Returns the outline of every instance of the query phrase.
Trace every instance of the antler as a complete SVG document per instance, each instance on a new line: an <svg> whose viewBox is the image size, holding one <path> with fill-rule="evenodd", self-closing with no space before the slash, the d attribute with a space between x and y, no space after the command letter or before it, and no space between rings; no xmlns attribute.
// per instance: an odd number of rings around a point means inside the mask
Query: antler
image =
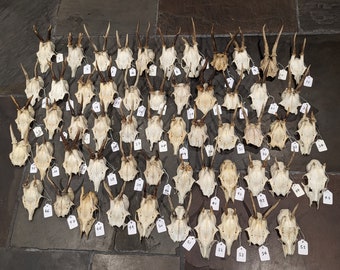
<svg viewBox="0 0 340 270"><path fill-rule="evenodd" d="M196 37L196 33L195 24L193 19L191 16L192 26L193 28L192 41L194 45L197 44Z"/></svg>
<svg viewBox="0 0 340 270"><path fill-rule="evenodd" d="M88 32L85 24L83 24L83 26L85 33L87 36L91 45L96 53L97 51L98 53L98 49L97 47L93 42Z"/></svg>
<svg viewBox="0 0 340 270"><path fill-rule="evenodd" d="M212 24L211 32L211 36L213 48L213 53L217 53L217 48L216 41L214 35L214 24Z"/></svg>
<svg viewBox="0 0 340 270"><path fill-rule="evenodd" d="M309 65L305 71L299 83L295 89L295 90L298 94L300 92L300 88L301 88L307 75L309 72L311 65Z"/></svg>
<svg viewBox="0 0 340 270"><path fill-rule="evenodd" d="M122 47L121 44L118 32L118 30L116 30L116 37L118 48L121 48Z"/></svg>
<svg viewBox="0 0 340 270"><path fill-rule="evenodd" d="M122 186L121 189L120 193L117 195L119 199L123 197L122 196L124 192L126 187L126 183L128 182L124 181Z"/></svg>
<svg viewBox="0 0 340 270"><path fill-rule="evenodd" d="M27 72L23 66L21 62L20 65L24 74L26 80L29 80L29 77Z"/></svg>
<svg viewBox="0 0 340 270"><path fill-rule="evenodd" d="M253 197L253 195L251 191L249 192L251 201L254 214L253 216L256 217L257 215L256 214L257 212L255 204Z"/></svg>
<svg viewBox="0 0 340 270"><path fill-rule="evenodd" d="M36 25L33 25L33 30L35 34L41 42L44 42L44 40L39 33L36 27Z"/></svg>
<svg viewBox="0 0 340 270"><path fill-rule="evenodd" d="M279 40L283 30L283 25L282 25L278 35L273 46L272 51L272 57L276 57L277 55L276 53L278 45Z"/></svg>
<svg viewBox="0 0 340 270"><path fill-rule="evenodd" d="M107 44L107 40L110 28L110 22L108 22L108 24L106 32L104 36L103 48L101 49L104 51L106 51Z"/></svg>
<svg viewBox="0 0 340 270"><path fill-rule="evenodd" d="M13 95L10 95L11 98L14 104L16 105L18 111L19 109L20 111L20 107Z"/></svg>
<svg viewBox="0 0 340 270"><path fill-rule="evenodd" d="M10 132L11 140L12 144L16 144L17 142L17 140L14 134L11 123L10 125Z"/></svg>
<svg viewBox="0 0 340 270"><path fill-rule="evenodd" d="M114 200L114 197L106 181L104 181L104 187L106 191L107 192L110 199L110 200Z"/></svg>
<svg viewBox="0 0 340 270"><path fill-rule="evenodd" d="M263 217L264 219L268 217L271 212L277 207L281 200L280 198L276 203L267 210Z"/></svg>

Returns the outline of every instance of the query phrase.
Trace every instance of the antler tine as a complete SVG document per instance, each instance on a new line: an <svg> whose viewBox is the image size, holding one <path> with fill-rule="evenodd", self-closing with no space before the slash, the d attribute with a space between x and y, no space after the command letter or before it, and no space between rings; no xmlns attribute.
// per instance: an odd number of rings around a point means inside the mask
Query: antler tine
<svg viewBox="0 0 340 270"><path fill-rule="evenodd" d="M258 123L260 123L264 114L265 108L265 103L262 107L261 112L258 119Z"/></svg>
<svg viewBox="0 0 340 270"><path fill-rule="evenodd" d="M127 32L125 42L125 46L127 49L128 45L129 36Z"/></svg>
<svg viewBox="0 0 340 270"><path fill-rule="evenodd" d="M295 89L296 92L300 92L300 89L302 86L306 77L309 72L311 65L309 65L305 71L299 83Z"/></svg>
<svg viewBox="0 0 340 270"><path fill-rule="evenodd" d="M142 44L141 42L139 30L140 23L139 19L137 24L136 31L136 37L138 45L139 50L141 47L142 49Z"/></svg>
<svg viewBox="0 0 340 270"><path fill-rule="evenodd" d="M248 153L249 165L250 168L253 168L254 164L253 166L253 161L250 153Z"/></svg>
<svg viewBox="0 0 340 270"><path fill-rule="evenodd" d="M163 77L159 90L160 89L161 92L164 92L164 87L166 79L165 71Z"/></svg>
<svg viewBox="0 0 340 270"><path fill-rule="evenodd" d="M144 48L148 48L149 35L150 27L150 22L148 22L148 26L146 31L145 44Z"/></svg>
<svg viewBox="0 0 340 270"><path fill-rule="evenodd" d="M97 47L92 40L88 32L85 24L83 24L83 26L85 33L87 36L91 45L96 53L97 51L98 53L98 49Z"/></svg>
<svg viewBox="0 0 340 270"><path fill-rule="evenodd" d="M78 37L77 43L77 47L81 48L82 46L81 41L82 43L83 33L79 32Z"/></svg>
<svg viewBox="0 0 340 270"><path fill-rule="evenodd" d="M273 210L277 207L281 200L280 198L276 203L267 210L263 217L265 220Z"/></svg>
<svg viewBox="0 0 340 270"><path fill-rule="evenodd" d="M121 44L119 36L118 30L116 30L116 39L118 47L119 48L123 47L121 45Z"/></svg>
<svg viewBox="0 0 340 270"><path fill-rule="evenodd" d="M256 217L257 212L255 204L253 197L253 195L251 191L249 192L251 201L254 214L253 216Z"/></svg>
<svg viewBox="0 0 340 270"><path fill-rule="evenodd" d="M206 69L208 63L208 59L206 59L204 63L204 64L199 72L199 79L201 84L203 85L205 80L204 79L204 73Z"/></svg>
<svg viewBox="0 0 340 270"><path fill-rule="evenodd" d="M100 149L98 151L98 158L102 158L103 156L103 152L105 148L107 141L107 137L106 137L102 144Z"/></svg>
<svg viewBox="0 0 340 270"><path fill-rule="evenodd" d="M48 175L47 174L47 178L50 183L56 191L59 195L61 192L62 192L58 186L52 181Z"/></svg>
<svg viewBox="0 0 340 270"><path fill-rule="evenodd" d="M248 116L242 104L241 108L244 118L246 122L246 126L250 125L249 124L249 121Z"/></svg>
<svg viewBox="0 0 340 270"><path fill-rule="evenodd" d="M106 83L106 80L103 74L99 69L97 61L96 62L96 68L100 77L102 83Z"/></svg>
<svg viewBox="0 0 340 270"><path fill-rule="evenodd" d="M149 88L149 92L154 92L154 88L152 84L151 83L148 73L145 74L145 75L147 83Z"/></svg>
<svg viewBox="0 0 340 270"><path fill-rule="evenodd" d="M51 35L52 27L50 24L48 28L47 41L50 41L51 39Z"/></svg>
<svg viewBox="0 0 340 270"><path fill-rule="evenodd" d="M137 87L139 80L140 75L138 70L137 69L136 79L134 85L136 87Z"/></svg>
<svg viewBox="0 0 340 270"><path fill-rule="evenodd" d="M292 75L291 70L289 64L288 66L288 84L287 88L290 89L292 89Z"/></svg>
<svg viewBox="0 0 340 270"><path fill-rule="evenodd" d="M242 79L242 75L244 71L244 69L242 66L241 73L240 72L241 76L239 76L239 79L235 87L234 92L238 93L238 89L241 83Z"/></svg>
<svg viewBox="0 0 340 270"><path fill-rule="evenodd" d="M27 100L25 105L24 108L27 109L30 104L31 101L33 97L33 96L34 95L30 96Z"/></svg>
<svg viewBox="0 0 340 270"><path fill-rule="evenodd" d="M63 79L64 77L65 72L67 65L67 60L65 59L62 63L62 68L60 76L60 79Z"/></svg>
<svg viewBox="0 0 340 270"><path fill-rule="evenodd" d="M107 45L107 40L110 28L110 22L108 22L108 24L106 32L104 36L104 37L103 49L101 50L106 51Z"/></svg>
<svg viewBox="0 0 340 270"><path fill-rule="evenodd" d="M296 54L296 38L297 32L295 32L293 39L293 46L292 55L295 56Z"/></svg>
<svg viewBox="0 0 340 270"><path fill-rule="evenodd" d="M14 134L11 123L10 125L10 132L11 140L12 144L16 144L17 142L17 140Z"/></svg>
<svg viewBox="0 0 340 270"><path fill-rule="evenodd" d="M69 145L67 140L64 135L63 132L60 132L60 135L64 146L67 151L69 149Z"/></svg>
<svg viewBox="0 0 340 270"><path fill-rule="evenodd" d="M174 209L173 203L171 199L171 196L170 195L166 196L168 197L168 201L170 206L171 212L174 213L175 211L175 207Z"/></svg>
<svg viewBox="0 0 340 270"><path fill-rule="evenodd" d="M193 17L191 17L192 24L193 30L192 40L193 44L197 44L196 37L196 32L195 25Z"/></svg>
<svg viewBox="0 0 340 270"><path fill-rule="evenodd" d="M69 99L66 101L68 102L71 113L72 116L75 116L75 112L73 107L72 107Z"/></svg>
<svg viewBox="0 0 340 270"><path fill-rule="evenodd" d="M162 41L162 46L165 46L166 45L164 39L164 37L161 31L161 29L159 26L157 29L160 35L161 43Z"/></svg>
<svg viewBox="0 0 340 270"><path fill-rule="evenodd" d="M94 159L95 157L95 153L93 151L88 145L84 144L84 146L90 155L90 159Z"/></svg>
<svg viewBox="0 0 340 270"><path fill-rule="evenodd" d="M126 187L126 183L128 182L124 181L119 194L118 195L119 200L122 196L124 192Z"/></svg>
<svg viewBox="0 0 340 270"><path fill-rule="evenodd" d="M213 153L213 155L211 159L210 167L213 167L214 160L216 155L216 151L217 139L215 142Z"/></svg>
<svg viewBox="0 0 340 270"><path fill-rule="evenodd" d="M235 109L231 120L231 125L234 126L235 124L235 122L237 114L237 109Z"/></svg>
<svg viewBox="0 0 340 270"><path fill-rule="evenodd" d="M20 109L20 107L13 95L10 95L11 98L13 102L16 106L19 111Z"/></svg>
<svg viewBox="0 0 340 270"><path fill-rule="evenodd" d="M120 136L119 146L121 151L122 157L125 157L125 153L123 148L122 141L122 140Z"/></svg>
<svg viewBox="0 0 340 270"><path fill-rule="evenodd" d="M235 35L232 35L230 32L230 36L231 38L229 42L228 42L224 51L224 52L226 55L228 51L229 49L229 48L234 41L239 32L237 31Z"/></svg>
<svg viewBox="0 0 340 270"><path fill-rule="evenodd" d="M297 209L299 205L299 203L297 203L292 212L292 216L295 216Z"/></svg>
<svg viewBox="0 0 340 270"><path fill-rule="evenodd" d="M211 36L213 48L213 53L217 53L217 48L216 41L214 35L214 24L212 24L211 31Z"/></svg>
<svg viewBox="0 0 340 270"><path fill-rule="evenodd" d="M189 210L191 206L192 200L192 192L190 192L189 195L189 199L188 204L186 210L186 215L187 215Z"/></svg>
<svg viewBox="0 0 340 270"><path fill-rule="evenodd" d="M241 38L241 49L244 50L246 48L245 43L245 41L243 33L240 27L239 26L239 31Z"/></svg>
<svg viewBox="0 0 340 270"><path fill-rule="evenodd" d="M53 65L52 62L48 62L48 63L50 67L52 80L56 81L57 79L53 69Z"/></svg>
<svg viewBox="0 0 340 270"><path fill-rule="evenodd" d="M203 150L204 146L203 143L200 150L201 155L202 167L205 167L204 158Z"/></svg>
<svg viewBox="0 0 340 270"><path fill-rule="evenodd" d="M174 48L176 44L176 42L181 31L181 27L180 27L174 38L173 45Z"/></svg>
<svg viewBox="0 0 340 270"><path fill-rule="evenodd" d="M38 72L37 71L39 62L37 58L37 60L35 64L34 71L34 75L35 79L38 79Z"/></svg>
<svg viewBox="0 0 340 270"><path fill-rule="evenodd" d="M286 168L289 169L292 162L295 156L295 152L293 152L288 163L287 162Z"/></svg>
<svg viewBox="0 0 340 270"><path fill-rule="evenodd" d="M303 44L301 49L300 56L303 56L304 54L304 52L306 44L306 38L304 38Z"/></svg>
<svg viewBox="0 0 340 270"><path fill-rule="evenodd" d="M72 34L70 31L68 34L68 46L72 46Z"/></svg>
<svg viewBox="0 0 340 270"><path fill-rule="evenodd" d="M26 80L29 80L29 77L27 72L23 66L21 62L20 64L21 68L24 74Z"/></svg>
<svg viewBox="0 0 340 270"><path fill-rule="evenodd" d="M276 57L277 55L276 53L278 45L279 40L282 33L283 29L284 26L282 25L278 35L273 46L272 51L272 57Z"/></svg>
<svg viewBox="0 0 340 270"><path fill-rule="evenodd" d="M69 177L67 184L66 191L69 189L71 183L72 175L72 173Z"/></svg>
<svg viewBox="0 0 340 270"><path fill-rule="evenodd" d="M41 42L44 42L44 40L39 33L36 27L36 25L33 25L33 30L35 34Z"/></svg>
<svg viewBox="0 0 340 270"><path fill-rule="evenodd" d="M106 191L107 192L110 199L110 200L114 200L114 197L106 181L104 181L104 187Z"/></svg>
<svg viewBox="0 0 340 270"><path fill-rule="evenodd" d="M262 30L263 37L264 47L264 57L269 57L269 49L268 42L266 37L265 30L266 24L264 24Z"/></svg>

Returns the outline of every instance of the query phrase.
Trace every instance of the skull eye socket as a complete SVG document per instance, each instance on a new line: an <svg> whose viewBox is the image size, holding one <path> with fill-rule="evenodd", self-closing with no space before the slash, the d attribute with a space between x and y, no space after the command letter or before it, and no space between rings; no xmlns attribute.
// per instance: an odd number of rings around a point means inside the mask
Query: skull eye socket
<svg viewBox="0 0 340 270"><path fill-rule="evenodd" d="M312 192L313 191L309 186L309 192Z"/></svg>

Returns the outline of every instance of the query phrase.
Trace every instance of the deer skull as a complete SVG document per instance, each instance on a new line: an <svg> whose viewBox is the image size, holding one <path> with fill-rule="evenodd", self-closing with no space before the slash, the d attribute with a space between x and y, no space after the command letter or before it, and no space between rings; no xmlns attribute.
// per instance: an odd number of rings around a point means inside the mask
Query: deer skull
<svg viewBox="0 0 340 270"><path fill-rule="evenodd" d="M285 166L283 162L278 162L275 158L275 163L270 167L270 171L272 178L270 178L268 182L269 182L272 189L272 194L285 196L288 194L293 182L289 177L289 166L292 160L293 156L292 155L291 161Z"/></svg>
<svg viewBox="0 0 340 270"><path fill-rule="evenodd" d="M150 151L152 151L154 143L156 143L160 141L163 133L164 132L163 127L163 122L161 118L161 115L155 115L151 117L150 118L150 113L149 113L147 125L145 132L146 137L150 144Z"/></svg>
<svg viewBox="0 0 340 270"><path fill-rule="evenodd" d="M12 144L12 151L9 155L11 162L14 166L20 166L18 167L24 166L29 156L30 156L31 146L28 140L28 134L27 132L25 138L18 142L13 132L11 124L10 126L10 132Z"/></svg>
<svg viewBox="0 0 340 270"><path fill-rule="evenodd" d="M247 115L245 111L242 106L242 109L243 113L246 123L244 131L244 135L243 138L244 138L247 144L251 144L257 147L260 147L263 141L263 136L261 128L261 121L264 110L262 108L262 112L259 117L257 123L250 123Z"/></svg>
<svg viewBox="0 0 340 270"><path fill-rule="evenodd" d="M39 44L39 48L37 53L36 54L40 65L40 69L42 73L44 73L48 70L49 66L49 63L51 60L55 55L55 45L51 40L51 34L52 26L50 25L48 29L48 33L46 41L42 38L37 29L35 25L33 25L33 31L40 41Z"/></svg>
<svg viewBox="0 0 340 270"><path fill-rule="evenodd" d="M38 100L39 101L41 98L39 94L44 87L44 82L41 76L38 76L37 72L38 60L35 65L34 72L34 77L30 78L29 77L27 72L24 68L22 64L21 65L26 81L26 84L25 93L28 100L31 96L32 98L30 103L32 107L33 106L34 106Z"/></svg>
<svg viewBox="0 0 340 270"><path fill-rule="evenodd" d="M176 155L178 151L179 147L184 141L185 138L187 134L186 129L186 125L183 119L184 118L177 116L179 117L174 117L171 121L170 126L170 130L169 128L168 134L170 142L173 146L174 149L173 154Z"/></svg>
<svg viewBox="0 0 340 270"><path fill-rule="evenodd" d="M54 152L53 146L51 142L45 142L41 144L40 145L36 144L36 154L34 158L34 163L39 171L41 180L44 180L46 173L47 170L50 166L50 164L53 158L53 150Z"/></svg>
<svg viewBox="0 0 340 270"><path fill-rule="evenodd" d="M29 182L28 179L23 185L23 194L22 199L23 205L28 212L29 217L28 218L29 221L32 221L35 210L39 207L39 202L42 197L43 187L42 181L38 179L35 179Z"/></svg>
<svg viewBox="0 0 340 270"><path fill-rule="evenodd" d="M149 106L151 109L156 111L160 113L162 112L164 107L166 104L166 93L164 90L164 86L166 77L164 76L161 84L159 90L155 90L153 86L150 81L148 74L146 74L146 80L149 87Z"/></svg>
<svg viewBox="0 0 340 270"><path fill-rule="evenodd" d="M240 28L239 27L239 32L241 36L241 46L240 46L235 39L234 42L233 41L235 48L234 47L233 58L233 64L234 62L236 66L236 70L239 76L243 77L244 76L243 72L245 71L249 74L250 67L250 63L251 59L247 52L244 40L244 37L242 32Z"/></svg>
<svg viewBox="0 0 340 270"><path fill-rule="evenodd" d="M71 32L69 32L68 37L68 43L67 48L68 46L68 51L67 62L71 69L71 77L74 78L77 70L81 65L82 60L85 58L84 53L81 42L83 37L83 33L79 33L78 36L78 40L76 46L73 46L72 41L72 36Z"/></svg>
<svg viewBox="0 0 340 270"><path fill-rule="evenodd" d="M123 142L128 143L132 143L135 139L138 132L137 130L138 124L136 119L132 114L133 111L131 111L130 115L122 117L121 125L121 129L119 132L120 137Z"/></svg>
<svg viewBox="0 0 340 270"><path fill-rule="evenodd" d="M62 112L61 108L55 103L54 102L52 106L49 106L46 102L46 115L43 121L44 121L45 127L47 129L48 133L49 140L52 140L54 134L57 129L58 131L60 123L63 121L62 116L63 113Z"/></svg>
<svg viewBox="0 0 340 270"><path fill-rule="evenodd" d="M225 106L227 110L236 110L241 107L241 103L239 95L239 91L238 89L242 79L242 76L240 76L239 80L236 86L235 87L234 91L230 91L232 90L229 88L227 80L224 74L223 75L224 79L226 83L227 91L225 96L224 97L224 101L222 105L224 108Z"/></svg>
<svg viewBox="0 0 340 270"><path fill-rule="evenodd" d="M55 101L63 100L66 95L69 96L69 86L68 81L64 79L64 75L67 63L65 60L62 65L62 71L61 71L59 80L58 81L54 73L52 63L50 63L51 69L52 81L51 85L51 89L49 93L49 97L52 103L57 102Z"/></svg>
<svg viewBox="0 0 340 270"><path fill-rule="evenodd" d="M78 133L82 136L86 131L88 128L87 120L85 116L80 112L77 115L70 105L71 113L72 114L71 118L71 122L69 127L68 128L69 138L73 140L75 139ZM80 111L81 111L82 106L82 102L80 105Z"/></svg>
<svg viewBox="0 0 340 270"><path fill-rule="evenodd" d="M131 181L134 179L138 172L137 167L137 162L133 155L132 154L132 146L130 143L130 152L129 156L125 156L124 149L123 151L121 140L120 143L120 147L122 155L121 160L121 167L119 171L118 172L120 176L121 179L126 182Z"/></svg>
<svg viewBox="0 0 340 270"><path fill-rule="evenodd" d="M270 126L270 130L268 134L266 134L270 137L270 141L269 144L272 148L277 147L281 150L285 147L286 140L288 139L287 133L286 120L284 119L282 120L278 119L271 123Z"/></svg>
<svg viewBox="0 0 340 270"><path fill-rule="evenodd" d="M125 47L122 47L119 36L118 31L117 29L116 32L116 36L118 48L117 51L117 57L115 61L118 69L126 70L130 68L131 67L131 63L134 59L133 58L133 53L129 46L128 45L128 34L126 34Z"/></svg>
<svg viewBox="0 0 340 270"><path fill-rule="evenodd" d="M189 145L193 146L194 147L200 147L204 144L208 137L207 131L207 127L203 118L201 119L196 119L196 115L195 117L192 121L192 125L191 126L189 134L188 132L188 137Z"/></svg>
<svg viewBox="0 0 340 270"><path fill-rule="evenodd" d="M251 108L255 110L257 114L257 118L258 117L260 116L262 111L266 104L268 99L267 87L265 81L265 76L267 69L264 73L263 78L260 82L255 82L250 88L250 93L252 93L248 96L251 97L252 102L251 104Z"/></svg>
<svg viewBox="0 0 340 270"><path fill-rule="evenodd" d="M188 83L174 83L176 84L172 84L172 85L174 89L173 93L174 97L174 101L177 107L177 115L180 115L185 105L186 106L187 106L189 102L189 97L191 96L190 89L190 84Z"/></svg>
<svg viewBox="0 0 340 270"><path fill-rule="evenodd" d="M237 184L239 176L236 165L233 161L232 161L228 159L224 160L220 166L220 173L218 177L220 179L221 183L221 187L224 192L226 201L227 202L228 202L230 198L233 202L234 201Z"/></svg>
<svg viewBox="0 0 340 270"><path fill-rule="evenodd" d="M78 87L78 89L76 93L75 92L75 96L79 104L82 103L82 113L84 113L85 107L89 104L90 104L92 99L95 94L94 92L95 88L93 83L91 80L92 73L87 78L85 82L84 79L84 75L81 76L77 83Z"/></svg>
<svg viewBox="0 0 340 270"><path fill-rule="evenodd" d="M137 87L139 76L137 73L135 84L134 82L134 85L129 86L127 80L127 70L126 70L124 78L125 84L125 95L123 99L123 103L125 107L128 111L136 111L139 106L139 104L141 100L141 96L139 88Z"/></svg>
<svg viewBox="0 0 340 270"><path fill-rule="evenodd" d="M296 37L297 33L294 34L293 45L293 51L290 59L288 64L291 71L297 84L301 81L300 80L304 73L307 67L305 66L304 59L304 51L306 43L306 38L304 39L300 55L298 58L296 55Z"/></svg>
<svg viewBox="0 0 340 270"><path fill-rule="evenodd" d="M268 179L265 175L265 168L266 164L261 162L260 160L252 160L250 153L249 155L249 164L247 168L247 170L248 174L243 178L247 181L248 188L254 196L258 196L259 193L263 191L265 185L268 180Z"/></svg>
<svg viewBox="0 0 340 270"><path fill-rule="evenodd" d="M107 133L108 135L109 130L111 130L111 121L107 114L103 111L102 112L100 115L93 114L95 115L94 124L92 130L94 136L95 142L95 149L96 151L100 149L100 147L104 142L107 138Z"/></svg>
<svg viewBox="0 0 340 270"><path fill-rule="evenodd" d="M199 172L198 176L198 180L196 182L199 186L204 196L210 197L213 193L217 184L216 185L215 174L214 169L210 167L204 166L203 166Z"/></svg>
<svg viewBox="0 0 340 270"><path fill-rule="evenodd" d="M136 36L138 44L138 51L137 55L136 66L138 73L138 74L142 75L145 70L148 70L148 65L154 61L155 55L154 51L148 47L149 34L150 26L150 22L148 25L146 32L145 44L143 48L139 33L139 24L138 22L136 32Z"/></svg>
<svg viewBox="0 0 340 270"><path fill-rule="evenodd" d="M311 151L315 138L317 134L316 127L316 119L313 113L313 111L310 116L311 117L308 117L306 112L304 115L301 119L298 124L298 128L297 133L299 134L300 138L298 142L300 146L300 150L301 154L305 155L309 155Z"/></svg>
<svg viewBox="0 0 340 270"><path fill-rule="evenodd" d="M178 192L179 203L183 205L184 201L186 194L190 191L192 186L195 181L193 177L193 170L189 163L187 162L182 161L180 165L178 166L177 171L177 175L173 177L175 183L175 187Z"/></svg>
<svg viewBox="0 0 340 270"><path fill-rule="evenodd" d="M231 123L222 123L222 121L219 113L218 111L219 121L218 133L215 139L216 141L216 150L219 152L225 150L230 150L234 148L238 139L238 138L235 134L235 119L237 110L235 110L234 113Z"/></svg>
<svg viewBox="0 0 340 270"><path fill-rule="evenodd" d="M163 174L164 174L162 162L159 158L158 156L152 156L151 158L146 160L146 168L144 172L145 180L146 178L146 183L149 185L154 185L158 186L161 180Z"/></svg>
<svg viewBox="0 0 340 270"><path fill-rule="evenodd" d="M64 136L62 132L60 134L65 148L64 161L62 165L64 169L66 174L70 176L73 174L79 174L79 170L81 165L83 162L83 155L81 151L79 150L78 146L80 133L77 134L75 139L73 140L68 141Z"/></svg>

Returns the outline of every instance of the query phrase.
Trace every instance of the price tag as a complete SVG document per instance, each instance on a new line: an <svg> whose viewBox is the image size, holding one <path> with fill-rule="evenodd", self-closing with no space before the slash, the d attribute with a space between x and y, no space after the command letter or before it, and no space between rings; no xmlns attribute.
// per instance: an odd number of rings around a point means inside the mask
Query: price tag
<svg viewBox="0 0 340 270"><path fill-rule="evenodd" d="M253 75L258 75L259 74L259 70L257 66L252 66L251 69Z"/></svg>
<svg viewBox="0 0 340 270"><path fill-rule="evenodd" d="M247 108L243 108L243 110L242 109L239 110L239 117L240 119L244 119L245 118L243 114L243 111L244 110L247 116L248 114L248 109Z"/></svg>
<svg viewBox="0 0 340 270"><path fill-rule="evenodd" d="M220 200L217 196L213 196L215 197L212 197L210 201L210 205L214 211L218 211L219 210Z"/></svg>
<svg viewBox="0 0 340 270"><path fill-rule="evenodd" d="M156 222L156 224L157 232L160 233L166 232L167 230L164 219L162 218L158 218Z"/></svg>
<svg viewBox="0 0 340 270"><path fill-rule="evenodd" d="M172 188L170 184L166 184L163 189L163 194L166 195L170 195L171 193Z"/></svg>
<svg viewBox="0 0 340 270"><path fill-rule="evenodd" d="M119 151L119 144L116 142L114 140L111 144L111 148L112 152L116 152Z"/></svg>
<svg viewBox="0 0 340 270"><path fill-rule="evenodd" d="M298 254L301 255L308 255L308 242L303 239L302 239L298 241Z"/></svg>
<svg viewBox="0 0 340 270"><path fill-rule="evenodd" d="M46 108L47 103L48 105L51 104L51 100L47 97L46 97L42 99L42 108Z"/></svg>
<svg viewBox="0 0 340 270"><path fill-rule="evenodd" d="M230 77L229 78L228 76L227 81L229 88L232 88L234 84L234 79Z"/></svg>
<svg viewBox="0 0 340 270"><path fill-rule="evenodd" d="M67 103L66 101L66 106L65 107L66 111L70 111L70 106L71 106L73 110L74 108L74 101L70 99L70 101L69 99Z"/></svg>
<svg viewBox="0 0 340 270"><path fill-rule="evenodd" d="M312 87L313 82L313 78L309 75L307 76L306 77L304 81L303 85L307 87Z"/></svg>
<svg viewBox="0 0 340 270"><path fill-rule="evenodd" d="M52 173L52 177L56 177L60 175L60 172L58 166L53 166L51 171Z"/></svg>
<svg viewBox="0 0 340 270"><path fill-rule="evenodd" d="M149 76L153 76L153 77L157 75L157 66L153 64L149 67Z"/></svg>
<svg viewBox="0 0 340 270"><path fill-rule="evenodd" d="M243 143L238 143L236 147L238 155L239 154L244 154L245 152L245 148Z"/></svg>
<svg viewBox="0 0 340 270"><path fill-rule="evenodd" d="M91 65L90 64L86 64L83 68L83 74L91 74Z"/></svg>
<svg viewBox="0 0 340 270"><path fill-rule="evenodd" d="M278 107L277 103L273 103L269 106L268 113L272 114L276 114L277 110L278 112L279 105Z"/></svg>
<svg viewBox="0 0 340 270"><path fill-rule="evenodd" d="M301 186L299 185L301 184L294 183L291 188L296 196L296 197L300 197L304 195L305 193Z"/></svg>
<svg viewBox="0 0 340 270"><path fill-rule="evenodd" d="M132 67L132 68L129 69L129 76L131 77L135 77L136 75L136 69Z"/></svg>
<svg viewBox="0 0 340 270"><path fill-rule="evenodd" d="M185 147L181 147L179 151L180 154L183 160L187 160L188 158L188 149Z"/></svg>
<svg viewBox="0 0 340 270"><path fill-rule="evenodd" d="M138 107L137 112L137 116L142 117L144 117L146 111L146 107L142 105Z"/></svg>
<svg viewBox="0 0 340 270"><path fill-rule="evenodd" d="M333 193L329 190L325 190L323 193L323 204L332 205L333 205Z"/></svg>
<svg viewBox="0 0 340 270"><path fill-rule="evenodd" d="M128 229L128 235L133 235L137 234L136 222L132 220L130 220L127 225Z"/></svg>
<svg viewBox="0 0 340 270"><path fill-rule="evenodd" d="M221 105L215 104L213 108L213 112L215 116L216 115L220 114L221 116L222 112Z"/></svg>
<svg viewBox="0 0 340 270"><path fill-rule="evenodd" d="M43 135L43 132L41 127L39 126L38 126L34 128L33 131L35 135L37 138Z"/></svg>
<svg viewBox="0 0 340 270"><path fill-rule="evenodd" d="M284 69L281 69L278 74L278 79L281 80L286 80L288 72Z"/></svg>
<svg viewBox="0 0 340 270"><path fill-rule="evenodd" d="M257 199L260 209L261 208L269 207L268 206L268 202L265 194L262 193L258 194Z"/></svg>
<svg viewBox="0 0 340 270"><path fill-rule="evenodd" d="M175 67L174 70L174 74L177 76L181 75L181 70L177 67Z"/></svg>
<svg viewBox="0 0 340 270"><path fill-rule="evenodd" d="M121 103L122 99L121 97L117 97L114 101L113 106L115 108L120 108Z"/></svg>
<svg viewBox="0 0 340 270"><path fill-rule="evenodd" d="M235 192L235 200L242 201L244 200L245 192L244 188L242 187L238 187Z"/></svg>
<svg viewBox="0 0 340 270"><path fill-rule="evenodd" d="M68 133L65 131L61 132L63 133L63 135L65 138L66 140L68 137ZM62 137L60 135L60 141L62 141Z"/></svg>
<svg viewBox="0 0 340 270"><path fill-rule="evenodd" d="M141 139L137 139L135 140L134 141L134 150L137 151L142 149L142 143Z"/></svg>
<svg viewBox="0 0 340 270"><path fill-rule="evenodd" d="M300 112L304 114L304 113L308 113L311 107L311 105L310 104L306 102L307 103L304 103L301 105Z"/></svg>
<svg viewBox="0 0 340 270"><path fill-rule="evenodd" d="M108 184L110 186L117 185L117 181L116 174L115 174L111 172L111 174L110 172L107 176Z"/></svg>
<svg viewBox="0 0 340 270"><path fill-rule="evenodd" d="M205 149L208 157L209 157L213 156L214 152L214 148L213 145L209 145L211 144L207 145L206 144Z"/></svg>
<svg viewBox="0 0 340 270"><path fill-rule="evenodd" d="M47 203L43 208L43 217L46 218L51 217L53 216L52 205Z"/></svg>
<svg viewBox="0 0 340 270"><path fill-rule="evenodd" d="M104 224L102 222L98 221L95 225L95 233L96 237L102 236L105 235Z"/></svg>
<svg viewBox="0 0 340 270"><path fill-rule="evenodd" d="M80 170L79 168L80 173L84 175L86 172L87 171L87 167L86 163L82 163L80 166Z"/></svg>
<svg viewBox="0 0 340 270"><path fill-rule="evenodd" d="M35 164L33 162L30 166L30 173L32 173L33 174L38 172L38 170Z"/></svg>
<svg viewBox="0 0 340 270"><path fill-rule="evenodd" d="M187 111L187 119L189 120L194 119L194 109L193 108L189 108Z"/></svg>
<svg viewBox="0 0 340 270"><path fill-rule="evenodd" d="M58 53L56 56L56 62L58 63L63 62L64 58L63 60L63 54L62 53Z"/></svg>
<svg viewBox="0 0 340 270"><path fill-rule="evenodd" d="M269 251L267 247L263 245L259 247L259 253L261 262L262 261L269 261L270 259Z"/></svg>
<svg viewBox="0 0 340 270"><path fill-rule="evenodd" d="M298 142L295 141L291 143L291 152L299 152L299 146Z"/></svg>
<svg viewBox="0 0 340 270"><path fill-rule="evenodd" d="M325 140L319 139L316 141L316 145L319 152L322 152L327 151L327 147L324 141Z"/></svg>
<svg viewBox="0 0 340 270"><path fill-rule="evenodd" d="M144 183L144 180L142 178L138 178L135 180L134 189L136 191L142 191Z"/></svg>
<svg viewBox="0 0 340 270"><path fill-rule="evenodd" d="M101 110L100 102L96 101L92 103L92 108L94 112L99 113Z"/></svg>
<svg viewBox="0 0 340 270"><path fill-rule="evenodd" d="M70 230L74 229L74 228L78 227L78 223L76 217L73 215L69 215L67 218L67 222Z"/></svg>
<svg viewBox="0 0 340 270"><path fill-rule="evenodd" d="M225 257L226 245L222 242L218 242L220 243L217 243L215 251L215 256L218 257L223 258Z"/></svg>
<svg viewBox="0 0 340 270"><path fill-rule="evenodd" d="M162 109L161 107L158 111L159 114L165 115L166 114L167 106L168 105L164 105L163 107L163 111L161 111Z"/></svg>
<svg viewBox="0 0 340 270"><path fill-rule="evenodd" d="M84 143L86 144L90 144L90 133L85 133L83 137Z"/></svg>
<svg viewBox="0 0 340 270"><path fill-rule="evenodd" d="M264 147L265 148L263 148L260 150L261 160L270 160L269 149Z"/></svg>
<svg viewBox="0 0 340 270"><path fill-rule="evenodd" d="M242 246L238 247L240 248L237 248L236 254L237 253L236 257L236 261L241 262L246 262L246 249Z"/></svg>
<svg viewBox="0 0 340 270"><path fill-rule="evenodd" d="M195 244L196 242L196 240L194 236L188 236L186 240L184 242L182 246L188 251L190 251Z"/></svg>
<svg viewBox="0 0 340 270"><path fill-rule="evenodd" d="M167 152L168 150L167 146L167 142L165 140L161 140L159 143L159 152Z"/></svg>
<svg viewBox="0 0 340 270"><path fill-rule="evenodd" d="M114 66L112 66L110 70L111 76L111 77L115 77L116 76L117 68Z"/></svg>

